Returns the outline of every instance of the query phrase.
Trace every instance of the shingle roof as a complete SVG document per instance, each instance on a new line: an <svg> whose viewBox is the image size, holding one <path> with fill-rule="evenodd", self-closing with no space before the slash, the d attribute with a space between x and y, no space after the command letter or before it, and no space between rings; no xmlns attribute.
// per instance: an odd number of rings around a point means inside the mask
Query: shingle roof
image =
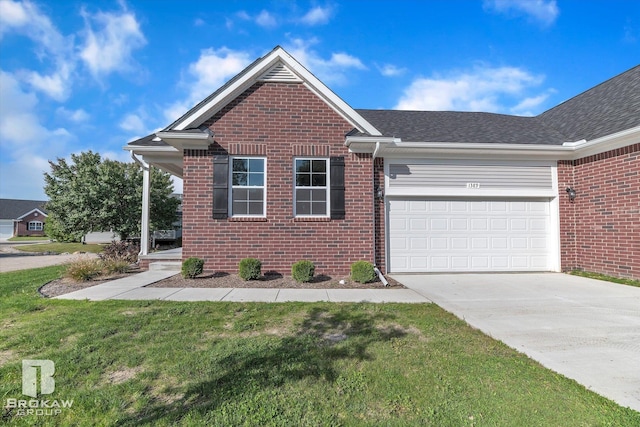
<svg viewBox="0 0 640 427"><path fill-rule="evenodd" d="M155 133L136 140L134 140L129 142L128 145L137 146L167 146L169 145L165 142L161 140L153 141L156 137Z"/></svg>
<svg viewBox="0 0 640 427"><path fill-rule="evenodd" d="M386 136L399 137L404 141L417 142L492 143L561 144L566 141L563 135L553 129L547 127L535 117L523 117L477 112L421 111L377 110L355 110Z"/></svg>
<svg viewBox="0 0 640 427"><path fill-rule="evenodd" d="M25 214L37 208L44 213L47 213L44 207L45 201L26 200L10 199L0 199L0 219L16 219Z"/></svg>
<svg viewBox="0 0 640 427"><path fill-rule="evenodd" d="M631 69L592 88L539 115L543 123L556 129L564 134L569 142L583 139L590 140L634 127L640 126L640 65Z"/></svg>

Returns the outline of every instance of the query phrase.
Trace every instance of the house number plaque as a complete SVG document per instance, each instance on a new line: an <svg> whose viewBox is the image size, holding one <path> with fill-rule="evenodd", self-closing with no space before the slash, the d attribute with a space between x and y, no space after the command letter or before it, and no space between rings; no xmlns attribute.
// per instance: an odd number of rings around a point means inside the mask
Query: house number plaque
<svg viewBox="0 0 640 427"><path fill-rule="evenodd" d="M469 189L479 189L480 187L480 183L466 183L466 188Z"/></svg>

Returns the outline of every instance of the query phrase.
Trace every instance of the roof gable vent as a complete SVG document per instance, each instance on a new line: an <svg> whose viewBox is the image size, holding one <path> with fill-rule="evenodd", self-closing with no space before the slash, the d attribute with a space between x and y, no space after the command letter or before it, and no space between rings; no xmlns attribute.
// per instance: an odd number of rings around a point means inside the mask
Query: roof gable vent
<svg viewBox="0 0 640 427"><path fill-rule="evenodd" d="M281 62L278 62L266 72L261 75L258 79L258 81L269 82L301 82L302 80L295 74L285 65Z"/></svg>

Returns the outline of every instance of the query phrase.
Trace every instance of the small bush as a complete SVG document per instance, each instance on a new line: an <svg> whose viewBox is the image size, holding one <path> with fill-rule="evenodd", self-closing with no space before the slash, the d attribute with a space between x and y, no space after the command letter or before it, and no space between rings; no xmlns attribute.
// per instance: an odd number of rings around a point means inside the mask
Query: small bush
<svg viewBox="0 0 640 427"><path fill-rule="evenodd" d="M239 266L239 275L242 279L246 281L251 280L258 280L261 276L261 261L257 259L253 258L245 258L240 261Z"/></svg>
<svg viewBox="0 0 640 427"><path fill-rule="evenodd" d="M312 281L315 271L315 266L313 262L308 260L301 260L293 264L292 269L292 277L298 282L304 283Z"/></svg>
<svg viewBox="0 0 640 427"><path fill-rule="evenodd" d="M65 274L65 276L76 281L88 281L98 276L102 273L102 266L100 260L87 257L81 257L68 264Z"/></svg>
<svg viewBox="0 0 640 427"><path fill-rule="evenodd" d="M113 242L105 246L103 250L99 255L100 259L107 261L126 261L129 263L133 263L137 262L138 256L140 249L139 245L136 243L128 241L113 241Z"/></svg>
<svg viewBox="0 0 640 427"><path fill-rule="evenodd" d="M186 259L182 264L181 273L184 278L194 278L199 275L203 273L204 260L200 258L192 257Z"/></svg>
<svg viewBox="0 0 640 427"><path fill-rule="evenodd" d="M374 267L371 263L362 260L354 262L351 266L351 277L355 282L362 283L367 283L372 282L376 280L376 275Z"/></svg>
<svg viewBox="0 0 640 427"><path fill-rule="evenodd" d="M130 262L123 260L103 260L102 262L103 272L106 274L126 273L129 271L131 264Z"/></svg>

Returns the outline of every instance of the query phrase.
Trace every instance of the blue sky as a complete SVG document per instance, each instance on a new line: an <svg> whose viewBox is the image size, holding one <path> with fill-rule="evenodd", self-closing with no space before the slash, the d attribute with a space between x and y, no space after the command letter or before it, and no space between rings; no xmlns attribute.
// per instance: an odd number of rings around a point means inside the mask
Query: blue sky
<svg viewBox="0 0 640 427"><path fill-rule="evenodd" d="M122 147L131 140L163 128L257 58L280 44L354 108L482 111L533 116L640 63L640 0L452 0L284 1L193 1L187 0L89 1L62 0L36 1L0 0L0 198L45 199L42 174L50 169L47 161L92 149L111 159L130 161ZM182 191L179 179L175 189Z"/></svg>

